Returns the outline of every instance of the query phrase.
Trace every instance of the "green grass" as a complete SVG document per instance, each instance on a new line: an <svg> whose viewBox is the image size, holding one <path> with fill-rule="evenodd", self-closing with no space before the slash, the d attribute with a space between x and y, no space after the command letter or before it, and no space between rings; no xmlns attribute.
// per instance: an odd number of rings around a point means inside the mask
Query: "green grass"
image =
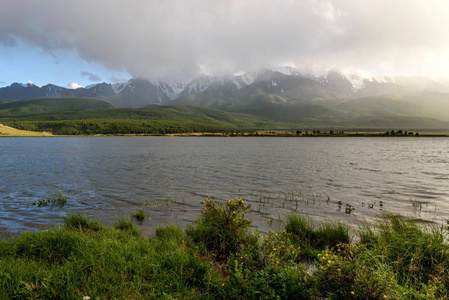
<svg viewBox="0 0 449 300"><path fill-rule="evenodd" d="M351 237L349 233L349 227L339 222L327 222L320 224L316 224L307 216L295 213L287 215L285 228L287 232L291 234L296 243L303 249L304 258L315 259L318 253L327 248L331 248L343 243L347 244L351 242Z"/></svg>
<svg viewBox="0 0 449 300"><path fill-rule="evenodd" d="M423 227L408 219L395 215L389 214L385 220L378 223L377 230L375 231L365 227L360 233L361 243L369 249L373 255L382 256L384 264L389 266L396 275L398 283L409 287L412 292L419 289L424 285L432 285L438 292L443 286L445 291L443 295L448 296L446 289L449 285L449 279L447 271L449 268L449 246L446 240L447 234L442 227L427 226Z"/></svg>
<svg viewBox="0 0 449 300"><path fill-rule="evenodd" d="M96 299L323 299L447 299L449 295L449 246L446 240L446 229L429 225L419 225L406 218L386 213L384 219L372 226L363 226L354 234L358 236L357 242L352 242L347 227L339 223L316 223L306 216L297 214L287 216L284 228L265 234L248 231L250 222L245 216L248 206L239 198L220 203L207 198L201 216L186 232L176 225L158 227L154 236L145 237L140 234L138 226L126 217L121 218L115 226L108 227L79 214L70 215L64 218L65 225L41 232L24 233L12 240L0 240L0 299L81 299L86 296ZM312 259L313 267L306 267L304 258Z"/></svg>
<svg viewBox="0 0 449 300"><path fill-rule="evenodd" d="M139 236L140 234L140 232L136 225L128 218L120 218L119 217L118 222L114 227L116 229L121 231L125 231L130 233L131 235L135 236Z"/></svg>
<svg viewBox="0 0 449 300"><path fill-rule="evenodd" d="M22 234L15 242L0 241L0 299L82 299L83 296L89 296L93 299L136 299L163 298L168 296L195 299L200 295L215 294L214 290L210 290L214 284L209 263L202 262L198 254L186 248L184 242L188 237L177 227L171 226L159 230L159 235L149 238L143 238L136 234L121 222L117 229L105 227L101 230L79 230L77 226L66 226L62 228L55 228L47 232L29 233ZM78 217L70 217L71 223L86 223ZM170 235L160 234L164 231L170 231Z"/></svg>
<svg viewBox="0 0 449 300"><path fill-rule="evenodd" d="M103 228L99 222L88 219L86 216L78 214L71 214L66 217L64 217L64 223L66 228L71 229L77 229L85 231L88 230L99 231Z"/></svg>

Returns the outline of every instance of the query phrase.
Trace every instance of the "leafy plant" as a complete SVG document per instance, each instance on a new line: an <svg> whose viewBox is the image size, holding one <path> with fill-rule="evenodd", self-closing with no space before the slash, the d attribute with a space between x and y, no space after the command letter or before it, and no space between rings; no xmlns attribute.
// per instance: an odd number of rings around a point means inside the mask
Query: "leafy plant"
<svg viewBox="0 0 449 300"><path fill-rule="evenodd" d="M359 245L340 244L331 249L327 249L319 254L316 261L316 269L313 274L312 282L315 296L319 298L334 299L400 299L400 290L398 285L395 280L395 275L389 267L384 265L378 257L374 256L364 247L359 247Z"/></svg>
<svg viewBox="0 0 449 300"><path fill-rule="evenodd" d="M247 230L252 221L244 217L245 212L249 209L250 205L245 205L243 198L236 198L232 200L227 200L226 204L216 204L209 195L203 203L204 208L199 219L193 227L188 228L187 233L192 239L196 243L202 244L220 260L226 260L231 253L236 253L245 245L255 243L256 240L247 233Z"/></svg>

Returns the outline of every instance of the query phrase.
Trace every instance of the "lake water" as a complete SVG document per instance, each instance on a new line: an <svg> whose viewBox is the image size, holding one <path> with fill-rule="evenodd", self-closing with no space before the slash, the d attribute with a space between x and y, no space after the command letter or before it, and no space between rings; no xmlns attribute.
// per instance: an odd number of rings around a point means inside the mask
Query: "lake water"
<svg viewBox="0 0 449 300"><path fill-rule="evenodd" d="M150 234L158 224L174 223L185 226L197 218L202 207L200 202L209 194L219 201L240 197L252 204L250 216L255 227L263 231L274 229L282 218L291 211L303 211L316 220L334 219L353 224L373 221L381 216L382 211L398 212L417 219L442 224L449 218L449 138L398 138L326 137L318 138L220 137L84 137L0 138L0 232L11 233L44 228L49 225L62 224L62 217L69 213L80 212L110 223L143 207L149 218L141 223L142 230ZM30 203L62 190L67 196L67 203L64 207L56 206L38 207ZM347 205L356 210L345 213Z"/></svg>

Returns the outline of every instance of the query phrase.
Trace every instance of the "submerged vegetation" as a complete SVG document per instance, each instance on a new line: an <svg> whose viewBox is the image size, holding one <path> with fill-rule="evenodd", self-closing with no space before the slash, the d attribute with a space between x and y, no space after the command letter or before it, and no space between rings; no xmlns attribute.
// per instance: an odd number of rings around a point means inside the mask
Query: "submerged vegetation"
<svg viewBox="0 0 449 300"><path fill-rule="evenodd" d="M244 216L249 207L241 197L219 204L209 196L203 203L204 207L198 220L185 231L174 225L157 228L154 236L144 238L131 218L121 218L114 227L107 227L84 216L76 214L64 217L64 227L56 227L45 232L25 233L13 240L0 240L0 299L7 299L95 299L151 299L155 298L212 299L445 299L449 297L449 245L446 239L446 229L427 225L419 225L401 216L385 213L383 219L374 226L363 226L352 232L345 224L333 222L315 223L308 216L295 212L287 216L278 231L265 234L250 230L251 221ZM142 209L132 216L137 219L137 215L146 215Z"/></svg>
<svg viewBox="0 0 449 300"><path fill-rule="evenodd" d="M66 195L62 192L57 192L56 194L52 194L48 197L47 198L39 199L37 202L35 201L30 204L35 205L36 205L39 207L43 207L51 205L51 206L56 205L64 206L66 204L67 200L67 199Z"/></svg>

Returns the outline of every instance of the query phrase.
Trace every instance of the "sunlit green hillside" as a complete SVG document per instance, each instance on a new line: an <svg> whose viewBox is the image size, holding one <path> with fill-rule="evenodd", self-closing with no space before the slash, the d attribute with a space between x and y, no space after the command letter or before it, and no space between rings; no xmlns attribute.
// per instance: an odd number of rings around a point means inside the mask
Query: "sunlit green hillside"
<svg viewBox="0 0 449 300"><path fill-rule="evenodd" d="M13 117L29 116L31 115L68 112L75 111L92 111L116 108L116 106L106 102L89 98L44 98L42 99L35 99L15 101L11 101L0 103L0 117L4 118Z"/></svg>

